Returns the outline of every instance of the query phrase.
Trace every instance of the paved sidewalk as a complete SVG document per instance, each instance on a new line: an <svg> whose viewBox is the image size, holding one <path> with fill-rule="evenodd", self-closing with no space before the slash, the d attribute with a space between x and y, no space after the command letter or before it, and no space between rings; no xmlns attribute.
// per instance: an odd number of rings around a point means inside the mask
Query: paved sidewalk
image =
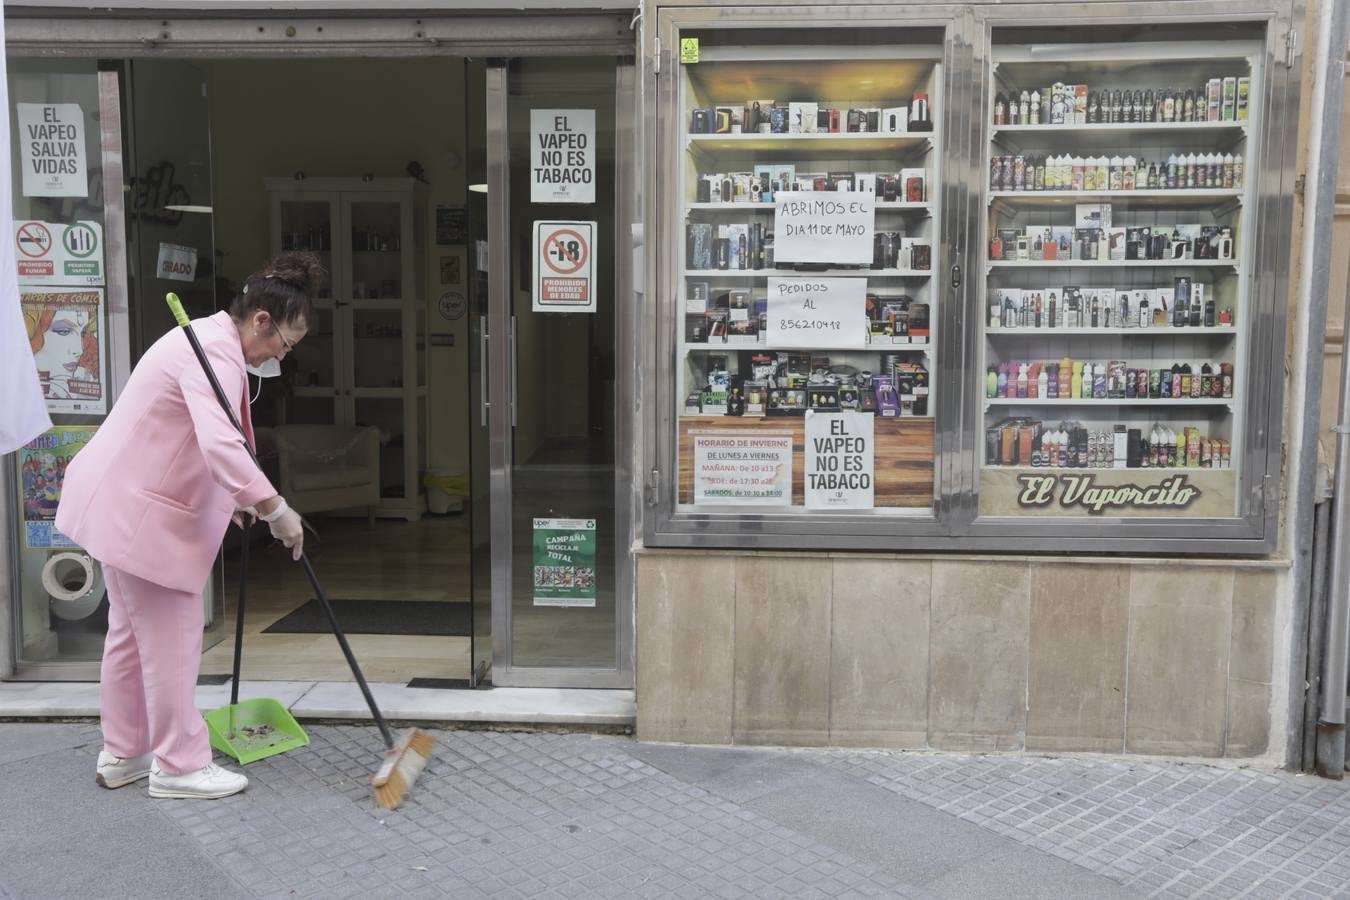
<svg viewBox="0 0 1350 900"><path fill-rule="evenodd" d="M644 745L622 736L441 730L440 747L405 806L389 814L373 806L365 780L379 759L379 737L366 726L310 726L311 747L249 766L250 790L223 801L152 801L141 784L109 792L94 785L93 764L101 741L96 724L0 723L0 897L27 900L70 898L479 898L1035 897L1040 898L1350 896L1350 784L1252 770L1148 762L920 753L699 748Z"/></svg>

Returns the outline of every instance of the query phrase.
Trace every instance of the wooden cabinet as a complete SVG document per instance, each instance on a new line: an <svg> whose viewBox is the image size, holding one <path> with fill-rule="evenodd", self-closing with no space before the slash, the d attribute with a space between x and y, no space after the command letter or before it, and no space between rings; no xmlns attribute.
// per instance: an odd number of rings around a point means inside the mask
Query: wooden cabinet
<svg viewBox="0 0 1350 900"><path fill-rule="evenodd" d="M426 463L426 320L424 228L426 200L413 179L273 178L264 180L270 199L272 251L307 250L318 255L329 276L308 336L295 350L294 386L286 410L287 423L374 426L380 430L380 514L416 519L423 505L419 480Z"/></svg>

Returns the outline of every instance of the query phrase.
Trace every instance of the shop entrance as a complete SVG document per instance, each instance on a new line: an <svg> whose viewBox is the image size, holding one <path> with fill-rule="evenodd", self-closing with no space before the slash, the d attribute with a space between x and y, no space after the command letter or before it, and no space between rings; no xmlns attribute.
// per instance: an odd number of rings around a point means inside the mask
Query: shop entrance
<svg viewBox="0 0 1350 900"><path fill-rule="evenodd" d="M441 57L416 59L160 60L104 64L119 77L128 200L122 223L127 249L125 352L131 362L172 325L162 303L166 290L179 292L194 317L227 307L242 279L278 251L317 252L330 276L309 334L274 379L254 382L253 417L267 474L322 535L307 547L371 680L460 687L494 685L631 686L630 637L618 608L632 609L625 564L629 527L619 524L615 376L617 116L620 70L613 57L492 61ZM249 570L243 677L256 680L348 680L349 674L297 567L258 530ZM532 149L540 134L530 112L559 109L578 129L590 198L562 196L545 205L531 200ZM585 241L585 288L549 286L592 306L536 307L534 223L547 220ZM231 668L239 534L231 534L206 599L210 612L202 674L221 675ZM96 615L86 639L18 660L27 675L96 678L101 635ZM47 621L37 601L23 606L23 617ZM32 88L60 90L59 72ZM567 266L579 257L564 241ZM100 129L90 117L95 154Z"/></svg>

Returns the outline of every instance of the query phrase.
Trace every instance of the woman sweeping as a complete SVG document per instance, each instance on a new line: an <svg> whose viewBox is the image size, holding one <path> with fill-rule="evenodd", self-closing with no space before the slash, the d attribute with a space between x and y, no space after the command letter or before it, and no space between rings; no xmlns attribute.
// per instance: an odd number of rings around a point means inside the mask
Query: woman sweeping
<svg viewBox="0 0 1350 900"><path fill-rule="evenodd" d="M112 789L149 777L149 794L161 798L211 799L233 795L248 786L246 777L214 765L207 730L194 702L204 622L202 594L228 523L245 511L257 514L298 560L303 548L302 521L255 466L241 437L218 402L183 330L176 327L157 341L142 357L105 422L67 468L55 525L102 564L109 600L109 622L101 670L101 718L104 746L97 760L97 783ZM226 397L237 398L236 412L251 443L247 371L284 357L306 334L323 274L316 256L294 252L275 258L265 269L250 276L230 309L192 323Z"/></svg>

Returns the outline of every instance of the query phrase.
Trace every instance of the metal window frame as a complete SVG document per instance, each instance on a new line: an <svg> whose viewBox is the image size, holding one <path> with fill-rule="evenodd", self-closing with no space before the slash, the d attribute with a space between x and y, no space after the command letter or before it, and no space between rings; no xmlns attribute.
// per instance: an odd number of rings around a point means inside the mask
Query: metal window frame
<svg viewBox="0 0 1350 900"><path fill-rule="evenodd" d="M817 0L749 2L735 9L717 9L697 0L653 7L657 25L643 40L645 95L656 102L643 118L649 137L645 160L668 194L646 198L645 216L648 251L646 292L653 321L644 326L645 363L655 376L654 411L645 412L644 469L648 474L643 536L647 546L764 549L1006 551L1266 555L1277 549L1284 398L1283 356L1291 259L1287 251L1292 222L1294 148L1281 138L1297 129L1300 49L1285 50L1293 28L1296 0L1179 0L1172 2L987 3L940 5L893 0L885 5L822 6ZM1228 518L1119 517L978 517L978 489L983 413L978 403L982 333L974 273L954 292L948 283L941 288L938 372L953 385L939 395L935 515L919 519L882 516L752 515L677 512L677 465L675 293L683 240L678 205L668 199L679 174L678 41L681 30L754 27L770 9L775 27L843 28L876 18L878 23L947 26L948 108L959 104L969 113L963 126L950 109L942 111L948 125L942 258L970 272L978 264L985 217L981 147L990 139L983 115L986 78L994 28L1034 25L1052 27L1102 23L1242 21L1265 24L1259 166L1247 176L1256 180L1256 205L1243 225L1261 251L1244 264L1249 278L1245 401L1247 430L1239 483L1239 514Z"/></svg>

